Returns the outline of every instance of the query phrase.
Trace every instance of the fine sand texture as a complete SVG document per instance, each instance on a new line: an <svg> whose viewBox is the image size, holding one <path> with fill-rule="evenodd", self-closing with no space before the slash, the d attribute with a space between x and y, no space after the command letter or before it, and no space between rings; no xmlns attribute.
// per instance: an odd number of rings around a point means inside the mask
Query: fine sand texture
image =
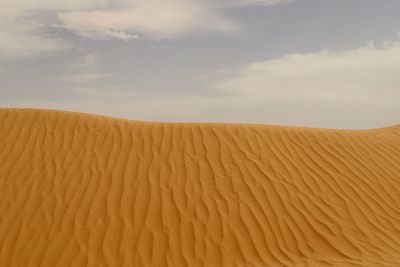
<svg viewBox="0 0 400 267"><path fill-rule="evenodd" d="M160 123L140 122L69 112L26 109L0 109L0 266L191 266L251 266L255 267L348 266L400 266L400 126L360 131L319 129L292 127L236 124L176 123Z"/></svg>

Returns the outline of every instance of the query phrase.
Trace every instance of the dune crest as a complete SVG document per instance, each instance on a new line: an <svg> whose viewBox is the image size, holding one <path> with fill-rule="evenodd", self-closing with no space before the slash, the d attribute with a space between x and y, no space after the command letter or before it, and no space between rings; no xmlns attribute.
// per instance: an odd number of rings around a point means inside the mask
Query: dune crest
<svg viewBox="0 0 400 267"><path fill-rule="evenodd" d="M361 131L329 130L262 125L159 123L140 122L76 113L42 110L0 109L0 266L267 266L275 267L324 266L400 266L400 126Z"/></svg>

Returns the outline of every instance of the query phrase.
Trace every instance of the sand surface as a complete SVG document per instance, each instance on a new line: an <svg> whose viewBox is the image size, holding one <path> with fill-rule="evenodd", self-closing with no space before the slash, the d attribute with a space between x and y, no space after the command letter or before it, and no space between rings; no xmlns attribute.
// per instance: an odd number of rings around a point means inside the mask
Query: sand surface
<svg viewBox="0 0 400 267"><path fill-rule="evenodd" d="M84 114L38 110L0 109L0 266L255 266L287 267L310 266L400 266L400 126L361 131L329 130L288 127L253 125L154 123L129 121Z"/></svg>

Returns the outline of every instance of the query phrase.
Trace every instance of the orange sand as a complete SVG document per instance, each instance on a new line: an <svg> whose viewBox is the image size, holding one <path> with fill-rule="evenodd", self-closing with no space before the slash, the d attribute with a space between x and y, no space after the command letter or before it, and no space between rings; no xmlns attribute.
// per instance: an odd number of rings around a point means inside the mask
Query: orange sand
<svg viewBox="0 0 400 267"><path fill-rule="evenodd" d="M317 266L400 266L400 127L360 131L330 130L272 126L231 124L194 124L138 122L76 113L38 110L0 109L0 266L260 266L282 267Z"/></svg>

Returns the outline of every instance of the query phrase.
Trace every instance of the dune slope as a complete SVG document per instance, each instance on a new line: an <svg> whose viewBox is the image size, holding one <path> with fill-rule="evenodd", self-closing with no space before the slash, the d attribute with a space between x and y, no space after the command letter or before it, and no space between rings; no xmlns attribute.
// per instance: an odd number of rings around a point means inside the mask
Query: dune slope
<svg viewBox="0 0 400 267"><path fill-rule="evenodd" d="M361 131L330 130L254 125L154 123L127 121L85 114L39 110L0 109L0 266L269 266L273 267L318 266L400 266L400 127Z"/></svg>

